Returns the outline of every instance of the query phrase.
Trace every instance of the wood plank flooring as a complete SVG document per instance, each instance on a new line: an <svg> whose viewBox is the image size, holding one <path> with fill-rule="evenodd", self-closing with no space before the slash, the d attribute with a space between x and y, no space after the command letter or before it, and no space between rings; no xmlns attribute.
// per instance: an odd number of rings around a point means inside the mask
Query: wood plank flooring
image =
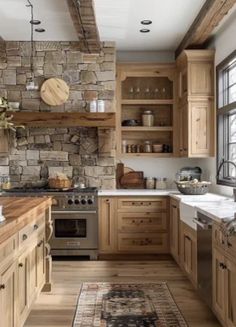
<svg viewBox="0 0 236 327"><path fill-rule="evenodd" d="M182 313L190 327L219 327L220 325L214 316L204 303L200 299L190 283L176 264L171 258L167 260L143 261L53 261L53 287L51 293L42 293L33 308L26 322L25 327L71 327L80 288L82 282L102 282L149 282L166 281L168 284L174 298Z"/></svg>

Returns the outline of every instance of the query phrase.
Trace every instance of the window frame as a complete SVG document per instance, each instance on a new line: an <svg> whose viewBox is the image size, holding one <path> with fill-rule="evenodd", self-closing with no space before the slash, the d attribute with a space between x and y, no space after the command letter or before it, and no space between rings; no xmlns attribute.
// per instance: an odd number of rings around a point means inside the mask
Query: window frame
<svg viewBox="0 0 236 327"><path fill-rule="evenodd" d="M216 68L216 98L217 132L217 150L216 167L216 171L218 171L218 168L222 161L222 159L228 160L227 149L229 144L228 142L229 138L228 127L228 123L229 119L226 118L225 115L236 114L236 101L229 104L225 104L225 94L222 87L221 91L219 85L222 83L222 79L225 78L224 71L230 67L230 63L235 59L235 66L236 64L236 49L231 54L224 59ZM229 169L229 163L223 166L219 177L218 175L215 182L219 185L223 185L228 186L235 187L236 183L236 178L227 177ZM220 98L220 91L222 92L221 99ZM221 175L223 171L223 176ZM226 86L229 87L229 85Z"/></svg>

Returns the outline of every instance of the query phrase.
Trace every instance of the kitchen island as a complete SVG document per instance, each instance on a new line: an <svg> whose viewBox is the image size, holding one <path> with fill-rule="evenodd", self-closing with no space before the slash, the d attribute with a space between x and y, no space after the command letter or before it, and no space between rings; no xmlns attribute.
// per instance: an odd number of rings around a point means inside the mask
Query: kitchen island
<svg viewBox="0 0 236 327"><path fill-rule="evenodd" d="M5 220L0 223L0 309L1 317L0 326L3 327L19 327L23 326L33 304L41 291L51 291L51 262L50 247L48 243L52 233L51 214L51 198L47 197L30 198L20 197L1 197L0 203L3 207L3 213Z"/></svg>

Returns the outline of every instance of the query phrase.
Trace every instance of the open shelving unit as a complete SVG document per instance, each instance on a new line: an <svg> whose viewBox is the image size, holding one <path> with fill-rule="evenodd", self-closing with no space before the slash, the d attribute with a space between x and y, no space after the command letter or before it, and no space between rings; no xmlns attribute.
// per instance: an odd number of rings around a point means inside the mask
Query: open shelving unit
<svg viewBox="0 0 236 327"><path fill-rule="evenodd" d="M146 64L120 64L117 68L117 134L118 138L117 143L117 157L131 157L135 156L167 158L173 156L175 145L174 138L175 126L175 86L176 70L174 64L164 65ZM170 151L158 153L154 152L145 154L143 145L145 141L149 141L153 144L165 144ZM142 113L147 110L151 110L154 116L154 126L150 127L142 126ZM128 153L123 151L123 144L134 145L134 149L138 144L141 148L141 152ZM138 126L123 126L122 121L131 119L138 120Z"/></svg>

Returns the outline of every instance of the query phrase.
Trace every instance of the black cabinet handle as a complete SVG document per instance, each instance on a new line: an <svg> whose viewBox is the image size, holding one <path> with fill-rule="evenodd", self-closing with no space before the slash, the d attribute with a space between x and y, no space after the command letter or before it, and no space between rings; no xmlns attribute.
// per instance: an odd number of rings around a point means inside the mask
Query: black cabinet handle
<svg viewBox="0 0 236 327"><path fill-rule="evenodd" d="M36 223L34 226L34 230L37 230L39 227Z"/></svg>
<svg viewBox="0 0 236 327"><path fill-rule="evenodd" d="M0 287L0 289L5 289L5 284L1 284Z"/></svg>
<svg viewBox="0 0 236 327"><path fill-rule="evenodd" d="M19 263L19 267L23 267L23 263Z"/></svg>
<svg viewBox="0 0 236 327"><path fill-rule="evenodd" d="M25 234L24 233L22 237L23 241L27 239L29 237Z"/></svg>
<svg viewBox="0 0 236 327"><path fill-rule="evenodd" d="M40 247L41 247L41 246L44 242L42 239L38 244L37 246Z"/></svg>

